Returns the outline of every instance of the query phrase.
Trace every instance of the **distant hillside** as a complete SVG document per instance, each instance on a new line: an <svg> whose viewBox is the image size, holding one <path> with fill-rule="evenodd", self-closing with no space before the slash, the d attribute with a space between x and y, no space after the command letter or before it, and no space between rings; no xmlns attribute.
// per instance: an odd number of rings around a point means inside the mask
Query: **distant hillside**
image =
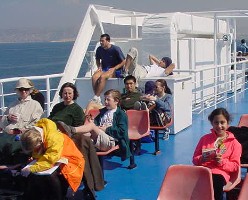
<svg viewBox="0 0 248 200"><path fill-rule="evenodd" d="M38 42L59 41L71 41L75 40L76 36L77 36L78 30L71 28L60 30L37 29L33 29L29 28L31 29L13 29L1 30L0 28L0 43L13 43Z"/></svg>
<svg viewBox="0 0 248 200"><path fill-rule="evenodd" d="M41 29L43 28L35 29L31 28L13 29L8 29L6 30L0 29L0 43L17 43L36 42L65 41L73 41L75 40L79 30L77 27L71 27L69 28L52 30L50 29ZM112 38L125 37L129 36L130 34L130 28L125 26L117 26L115 27L107 25L104 25L104 29L109 33ZM248 39L247 27L246 23L239 23L241 24L237 24L238 31L237 32L237 39L239 40L242 38ZM98 40L100 35L100 30L96 30L94 35L93 36L93 40Z"/></svg>

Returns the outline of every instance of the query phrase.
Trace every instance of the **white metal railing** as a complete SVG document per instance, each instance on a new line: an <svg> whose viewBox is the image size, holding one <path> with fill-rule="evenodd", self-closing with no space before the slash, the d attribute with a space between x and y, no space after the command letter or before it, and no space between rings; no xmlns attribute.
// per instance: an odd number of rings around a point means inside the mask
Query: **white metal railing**
<svg viewBox="0 0 248 200"><path fill-rule="evenodd" d="M13 102L13 98L16 98L16 94L17 93L13 92L15 87L16 82L21 78L25 78L29 79L33 81L36 88L40 90L44 95L45 92L45 100L46 98L45 109L46 115L48 116L51 110L51 104L53 103L51 100L54 96L56 92L58 89L58 84L60 80L63 75L63 73L59 73L61 74L55 74L40 76L34 76L16 77L10 78L0 79L0 104L1 114L2 116L4 112L9 103Z"/></svg>
<svg viewBox="0 0 248 200"><path fill-rule="evenodd" d="M192 77L192 112L198 114L210 107L216 107L220 103L232 98L236 101L237 93L242 92L247 89L246 85L247 81L247 75L245 75L246 68L246 64L248 60L237 62L220 65L194 70L175 70L175 73L182 74L190 74ZM60 79L63 75L63 73L60 74L56 74L41 76L34 76L24 77L29 79L33 81L35 85L44 95L45 92L46 102L46 108L45 106L46 115L48 116L51 110L51 105L59 102L51 102L54 97L55 93L58 89L58 84ZM16 77L12 78L0 79L0 104L1 114L2 116L6 108L11 101L7 99L15 98L16 93L14 91L15 84L17 80L23 77ZM237 71L237 65L242 65L241 69ZM230 70L232 65L234 66L234 70ZM8 87L10 91L6 91L6 87ZM13 86L10 89L10 87L9 83ZM40 84L35 84L38 82ZM215 71L217 74L215 75Z"/></svg>
<svg viewBox="0 0 248 200"><path fill-rule="evenodd" d="M192 112L198 114L211 107L216 107L220 103L224 102L232 97L236 103L237 93L242 92L247 89L247 78L246 71L248 71L246 67L248 60L243 61L235 62L210 67L206 67L201 69L193 70L173 70L179 74L190 74L192 77L192 92L193 96L192 103ZM233 66L234 70L231 70L231 66ZM241 66L238 71L237 66Z"/></svg>

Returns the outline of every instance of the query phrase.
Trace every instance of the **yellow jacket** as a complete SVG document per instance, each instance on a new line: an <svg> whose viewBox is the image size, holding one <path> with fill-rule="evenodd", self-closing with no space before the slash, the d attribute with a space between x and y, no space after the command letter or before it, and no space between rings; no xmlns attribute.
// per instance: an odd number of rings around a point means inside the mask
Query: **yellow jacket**
<svg viewBox="0 0 248 200"><path fill-rule="evenodd" d="M64 158L68 159L68 164L61 164L60 167L62 173L66 179L73 190L76 191L80 184L82 179L84 169L85 161L82 154L77 148L72 140L66 135L58 131L56 124L52 121L48 119L44 118L37 122L36 126L43 129L43 136L45 151L43 155L38 155L34 153L33 156L38 161L30 167L31 172L37 172L46 170L52 167L60 158Z"/></svg>

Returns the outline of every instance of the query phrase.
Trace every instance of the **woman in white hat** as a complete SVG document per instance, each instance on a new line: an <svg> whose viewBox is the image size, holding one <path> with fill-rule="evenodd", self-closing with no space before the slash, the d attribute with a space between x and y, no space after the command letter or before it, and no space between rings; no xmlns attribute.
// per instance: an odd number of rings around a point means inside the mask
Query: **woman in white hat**
<svg viewBox="0 0 248 200"><path fill-rule="evenodd" d="M29 80L24 78L22 78L18 80L18 81L15 89L18 96L18 98L5 112L0 125L4 132L11 134L19 133L23 130L33 125L40 119L42 114L43 114L43 110L40 104L36 101L32 99L30 93L32 92L33 86L34 85L31 85Z"/></svg>

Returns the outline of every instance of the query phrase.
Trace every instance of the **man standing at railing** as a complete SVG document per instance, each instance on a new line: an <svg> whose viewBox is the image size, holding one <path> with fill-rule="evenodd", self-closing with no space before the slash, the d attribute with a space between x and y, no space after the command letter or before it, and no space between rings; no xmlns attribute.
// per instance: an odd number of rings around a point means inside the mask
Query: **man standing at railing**
<svg viewBox="0 0 248 200"><path fill-rule="evenodd" d="M243 56L246 56L248 53L248 45L247 47L245 39L242 39L241 42L237 47L237 52L240 51L241 51Z"/></svg>
<svg viewBox="0 0 248 200"><path fill-rule="evenodd" d="M107 34L102 34L100 38L100 45L102 45L98 47L96 51L96 62L98 69L93 75L92 78L92 85L95 96L93 97L93 101L101 104L101 100L100 96L106 84L107 79L116 77L118 78L122 76L122 68L125 63L125 57L122 51L118 46L111 44L110 43L110 36Z"/></svg>

